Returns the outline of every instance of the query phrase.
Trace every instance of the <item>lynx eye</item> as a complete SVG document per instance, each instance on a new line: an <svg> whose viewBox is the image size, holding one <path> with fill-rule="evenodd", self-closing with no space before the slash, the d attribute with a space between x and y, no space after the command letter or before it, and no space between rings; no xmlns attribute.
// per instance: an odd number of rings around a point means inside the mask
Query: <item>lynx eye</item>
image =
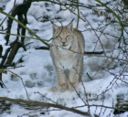
<svg viewBox="0 0 128 117"><path fill-rule="evenodd" d="M67 41L71 39L70 35L66 36L65 40Z"/></svg>
<svg viewBox="0 0 128 117"><path fill-rule="evenodd" d="M63 38L60 36L59 35L59 39L61 42Z"/></svg>
<svg viewBox="0 0 128 117"><path fill-rule="evenodd" d="M66 41L71 42L73 39L74 38L70 35L69 34L66 38Z"/></svg>

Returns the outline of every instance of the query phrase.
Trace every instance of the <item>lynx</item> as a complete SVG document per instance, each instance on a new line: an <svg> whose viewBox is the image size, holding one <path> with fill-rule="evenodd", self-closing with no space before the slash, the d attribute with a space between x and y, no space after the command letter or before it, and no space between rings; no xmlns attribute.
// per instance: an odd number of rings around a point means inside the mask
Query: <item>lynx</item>
<svg viewBox="0 0 128 117"><path fill-rule="evenodd" d="M58 84L59 88L64 90L76 87L80 81L82 77L83 67L83 62L84 46L85 48L84 42L84 38L81 32L78 30L74 28L72 28L72 25L68 25L68 26L61 27L54 25L53 28L53 36L54 38L50 46L50 53L52 58L56 73Z"/></svg>

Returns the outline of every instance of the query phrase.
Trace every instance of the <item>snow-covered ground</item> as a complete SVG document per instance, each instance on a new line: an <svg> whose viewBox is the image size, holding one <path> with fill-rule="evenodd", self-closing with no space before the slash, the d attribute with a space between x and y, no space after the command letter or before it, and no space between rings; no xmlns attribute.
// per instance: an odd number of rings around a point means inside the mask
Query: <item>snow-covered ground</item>
<svg viewBox="0 0 128 117"><path fill-rule="evenodd" d="M87 55L84 58L84 67L83 82L78 86L77 91L67 91L63 92L55 91L50 90L56 85L56 78L54 69L50 55L49 51L41 50L37 50L33 48L44 45L41 42L34 39L27 38L25 43L33 42L27 46L27 51L25 51L21 48L16 56L14 62L17 62L22 56L23 62L19 63L17 68L8 68L7 73L3 74L3 80L6 86L6 89L0 88L0 96L6 96L12 98L17 98L28 99L28 97L32 100L42 101L49 102L55 102L59 104L65 105L69 107L75 107L85 105L85 106L78 108L81 110L86 112L90 110L92 117L95 113L100 117L116 117L113 113L113 109L115 105L117 100L117 96L124 95L127 100L128 96L128 91L127 84L121 81L121 79L127 82L127 77L124 78L121 73L122 68L116 61L112 61L103 56L99 55L95 55L91 56ZM77 17L73 14L67 10L62 11L58 12L60 8L59 5L48 4L44 2L34 2L29 10L27 17L28 17L28 27L34 31L43 39L49 40L52 36L52 23L49 21L43 21L46 16L50 19L54 19L53 22L59 25L58 19L65 25L69 23L74 17L73 25L76 26ZM107 54L111 56L116 57L118 51L116 48L116 43L118 41L111 37L107 38L99 32L95 33L94 31L90 31L90 27L96 29L105 25L105 18L101 16L99 17L93 14L93 10L86 8L80 8L84 18L86 16L86 21L80 20L79 26L79 30L81 30L85 38L85 51L102 51L101 41ZM55 109L51 108L52 109L31 110L27 110L22 107L16 105L12 105L10 110L0 113L0 117L71 117L69 116L77 117L81 117L81 115L65 111ZM107 34L108 33L112 32L113 35L119 36L118 30L113 26L109 26L105 29ZM9 12L13 5L14 0L10 0L10 2L6 6L5 12ZM79 0L85 5L94 4L94 0ZM1 33L0 38L0 44L2 44L5 50L7 48L4 44L4 37ZM119 115L119 117L128 117L128 112L123 114ZM12 33L16 33L16 27L14 22ZM88 107L88 103L90 105L104 105L102 106L92 106ZM111 69L112 70L105 69L108 64ZM22 0L18 0L17 4L21 4ZM11 36L12 41L16 37ZM0 14L1 19L5 17ZM99 35L101 42L97 39ZM111 107L113 108L105 108L105 106ZM80 98L79 96L77 93L80 93ZM126 76L128 74L124 72ZM113 75L113 73L117 75Z"/></svg>

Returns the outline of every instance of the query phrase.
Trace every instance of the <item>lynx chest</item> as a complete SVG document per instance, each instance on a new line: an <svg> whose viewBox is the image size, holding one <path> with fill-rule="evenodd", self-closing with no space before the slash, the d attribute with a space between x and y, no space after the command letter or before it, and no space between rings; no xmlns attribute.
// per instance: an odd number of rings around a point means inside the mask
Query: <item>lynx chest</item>
<svg viewBox="0 0 128 117"><path fill-rule="evenodd" d="M69 67L69 69L76 65L77 61L78 56L79 57L78 53L76 53L72 50L71 50L64 48L58 48L58 52L57 52L59 59L58 60L59 66L64 67L62 68L68 69Z"/></svg>

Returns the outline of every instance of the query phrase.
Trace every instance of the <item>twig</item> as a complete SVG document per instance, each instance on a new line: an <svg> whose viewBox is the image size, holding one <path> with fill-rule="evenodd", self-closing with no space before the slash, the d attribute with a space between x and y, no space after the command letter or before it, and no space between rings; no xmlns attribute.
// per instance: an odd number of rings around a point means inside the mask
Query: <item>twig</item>
<svg viewBox="0 0 128 117"><path fill-rule="evenodd" d="M26 95L28 100L30 100L27 89L26 88L23 80L22 77L21 77L17 74L9 70L6 70L9 72L19 78L20 78L21 81L24 87Z"/></svg>

